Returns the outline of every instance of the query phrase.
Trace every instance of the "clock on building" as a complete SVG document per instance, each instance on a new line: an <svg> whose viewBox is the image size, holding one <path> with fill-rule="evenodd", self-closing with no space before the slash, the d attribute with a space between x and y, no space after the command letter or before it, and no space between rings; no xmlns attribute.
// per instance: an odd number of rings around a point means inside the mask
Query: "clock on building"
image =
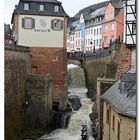
<svg viewBox="0 0 140 140"><path fill-rule="evenodd" d="M52 29L55 30L62 30L63 28L63 21L62 21L59 19L55 19L53 20L52 21Z"/></svg>

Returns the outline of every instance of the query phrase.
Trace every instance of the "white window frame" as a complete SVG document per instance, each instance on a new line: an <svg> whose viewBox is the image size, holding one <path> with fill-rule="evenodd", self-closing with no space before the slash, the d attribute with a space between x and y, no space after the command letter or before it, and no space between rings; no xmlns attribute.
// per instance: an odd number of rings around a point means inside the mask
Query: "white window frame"
<svg viewBox="0 0 140 140"><path fill-rule="evenodd" d="M59 12L59 6L55 6L54 9L55 12Z"/></svg>
<svg viewBox="0 0 140 140"><path fill-rule="evenodd" d="M111 35L111 41L114 41L114 35Z"/></svg>
<svg viewBox="0 0 140 140"><path fill-rule="evenodd" d="M98 34L98 28L97 30L97 36Z"/></svg>
<svg viewBox="0 0 140 140"><path fill-rule="evenodd" d="M94 35L96 35L96 30L94 28Z"/></svg>
<svg viewBox="0 0 140 140"><path fill-rule="evenodd" d="M44 11L44 4L39 4L39 11Z"/></svg>
<svg viewBox="0 0 140 140"><path fill-rule="evenodd" d="M104 38L104 42L107 43L108 43L108 37L106 35Z"/></svg>
<svg viewBox="0 0 140 140"><path fill-rule="evenodd" d="M31 18L24 18L24 28L27 29L32 29L33 27L32 23L33 25L33 19ZM27 26L27 24L28 24L28 25Z"/></svg>
<svg viewBox="0 0 140 140"><path fill-rule="evenodd" d="M104 24L104 32L107 32L108 28L108 25L106 24Z"/></svg>
<svg viewBox="0 0 140 140"><path fill-rule="evenodd" d="M115 29L115 24L113 23L111 23L111 31L114 31Z"/></svg>
<svg viewBox="0 0 140 140"><path fill-rule="evenodd" d="M29 3L24 3L23 7L24 5L23 9L25 10L29 10Z"/></svg>

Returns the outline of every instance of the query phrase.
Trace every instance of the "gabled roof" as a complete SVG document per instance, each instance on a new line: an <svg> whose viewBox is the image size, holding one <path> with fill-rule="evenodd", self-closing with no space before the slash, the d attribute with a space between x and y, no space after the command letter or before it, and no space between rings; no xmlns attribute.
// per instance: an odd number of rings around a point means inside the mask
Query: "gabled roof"
<svg viewBox="0 0 140 140"><path fill-rule="evenodd" d="M106 7L101 7L103 8L100 8L91 13L89 18L86 20L92 19L98 16L104 15Z"/></svg>
<svg viewBox="0 0 140 140"><path fill-rule="evenodd" d="M73 17L80 18L80 16L83 12L83 14L88 14L88 15L92 13L94 11L98 9L106 6L109 2L110 1L104 1L106 2L102 2L95 4L94 4L85 8L82 9Z"/></svg>
<svg viewBox="0 0 140 140"><path fill-rule="evenodd" d="M104 93L101 97L103 99L109 103L117 112L123 115L130 117L136 117L136 72L135 70L131 70L127 73L123 74L119 80Z"/></svg>
<svg viewBox="0 0 140 140"><path fill-rule="evenodd" d="M117 3L119 2L116 3L112 2L111 3L115 9L115 17L119 14L120 10L124 7L124 3L122 2Z"/></svg>
<svg viewBox="0 0 140 140"><path fill-rule="evenodd" d="M15 7L12 17L12 21L13 23L13 18L14 14L20 14L35 15L39 15L50 16L67 17L69 16L65 13L65 12L61 4L62 3L56 0L20 0L18 5L15 5ZM23 5L26 1L27 2L30 4L29 8L30 8L29 10L25 10L23 9ZM44 11L39 11L38 5L43 2L45 6L45 7ZM54 6L59 6L59 12L55 12L54 10Z"/></svg>
<svg viewBox="0 0 140 140"><path fill-rule="evenodd" d="M44 2L57 3L62 3L60 1L54 0L20 0L24 2L30 2L28 1L32 2L30 1L35 2Z"/></svg>

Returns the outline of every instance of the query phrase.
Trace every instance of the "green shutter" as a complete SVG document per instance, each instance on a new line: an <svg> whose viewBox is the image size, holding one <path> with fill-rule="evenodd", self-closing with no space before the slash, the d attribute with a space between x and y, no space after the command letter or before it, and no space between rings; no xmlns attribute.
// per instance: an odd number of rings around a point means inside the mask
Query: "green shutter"
<svg viewBox="0 0 140 140"><path fill-rule="evenodd" d="M51 21L51 29L54 29L53 26L54 21L52 19Z"/></svg>
<svg viewBox="0 0 140 140"><path fill-rule="evenodd" d="M65 22L61 21L61 29L63 29L63 23Z"/></svg>
<svg viewBox="0 0 140 140"><path fill-rule="evenodd" d="M32 28L35 28L35 19L32 19Z"/></svg>
<svg viewBox="0 0 140 140"><path fill-rule="evenodd" d="M22 19L22 28L24 28L25 23L23 22L25 22L23 17Z"/></svg>

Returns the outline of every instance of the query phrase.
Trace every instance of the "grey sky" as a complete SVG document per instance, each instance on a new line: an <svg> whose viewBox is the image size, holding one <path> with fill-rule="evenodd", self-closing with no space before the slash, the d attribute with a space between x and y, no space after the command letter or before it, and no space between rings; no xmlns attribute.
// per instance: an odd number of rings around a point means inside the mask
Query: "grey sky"
<svg viewBox="0 0 140 140"><path fill-rule="evenodd" d="M108 1L106 0L58 0L61 1L64 9L69 16L73 16L81 9L93 4L105 1ZM16 3L17 5L19 0L4 0L4 22L8 24L12 23L11 22L11 18L13 10L15 6Z"/></svg>

